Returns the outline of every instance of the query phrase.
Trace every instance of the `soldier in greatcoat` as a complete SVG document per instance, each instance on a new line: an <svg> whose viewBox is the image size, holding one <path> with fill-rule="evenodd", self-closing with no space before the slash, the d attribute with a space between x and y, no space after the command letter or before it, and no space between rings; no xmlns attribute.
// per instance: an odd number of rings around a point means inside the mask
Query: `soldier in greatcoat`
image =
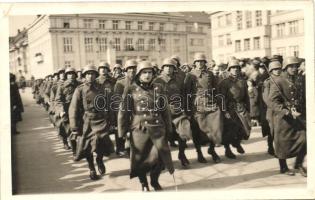
<svg viewBox="0 0 315 200"><path fill-rule="evenodd" d="M85 79L85 82L76 88L72 97L69 109L69 119L71 131L73 136L77 136L77 148L75 160L76 161L86 158L90 172L90 176L91 180L95 180L99 179L95 169L93 154L95 151L96 155L96 163L98 167L98 170L101 175L105 174L106 170L103 160L103 156L108 156L115 151L109 136L109 132L113 117L112 119L113 114L109 104L111 96L105 92L104 88L95 81L99 73L94 65L87 65L82 72ZM83 119L83 128L80 128L80 124L82 123L81 119Z"/></svg>
<svg viewBox="0 0 315 200"><path fill-rule="evenodd" d="M130 59L128 60L127 60L124 66L124 68L125 76L117 79L114 89L114 95L115 95L113 100L115 103L113 104L117 120L119 108L119 104L121 103L125 88L127 88L133 83L136 72L137 66L137 61L134 59ZM127 152L128 155L130 149L128 148L129 144L129 141L127 137L126 140L115 135L116 147L116 154L120 156L125 156Z"/></svg>
<svg viewBox="0 0 315 200"><path fill-rule="evenodd" d="M130 171L130 178L138 177L142 186L143 191L149 191L149 187L146 175L150 171L151 185L155 190L163 190L159 183L158 179L163 168L166 167L172 175L174 171L174 167L172 161L170 149L167 142L167 135L172 132L172 128L171 117L167 101L161 85L154 83L152 83L154 75L154 69L149 61L141 61L137 67L137 71L134 83L126 88L123 97L122 105L120 108L118 115L118 131L120 137L124 137L130 132L130 146L131 144L130 160L131 164Z"/></svg>
<svg viewBox="0 0 315 200"><path fill-rule="evenodd" d="M184 82L179 81L179 80L175 73L176 62L172 58L167 58L163 60L161 68L161 73L154 81L154 83L158 83L162 85L165 92L167 96L170 108L173 126L172 136L171 134L169 137L175 138L178 142L179 149L178 158L181 162L181 166L185 167L189 165L189 161L185 155L186 141L192 138L192 136L189 117L185 114L186 97L184 85Z"/></svg>
<svg viewBox="0 0 315 200"><path fill-rule="evenodd" d="M47 76L47 81L45 86L43 90L43 91L44 107L47 112L49 109L49 105L50 107L49 103L51 86L52 86L52 76L51 74Z"/></svg>
<svg viewBox="0 0 315 200"><path fill-rule="evenodd" d="M70 67L66 69L65 74L66 78L65 82L58 87L56 92L55 99L55 111L60 117L61 122L59 130L62 136L65 147L67 150L68 139L71 133L69 122L69 108L71 101L72 97L77 86L81 85L80 84L76 79L77 77L75 69L71 67ZM72 149L73 154L75 157L76 149L76 144L75 140L70 138L70 142Z"/></svg>
<svg viewBox="0 0 315 200"><path fill-rule="evenodd" d="M11 121L11 134L16 134L20 133L16 130L16 124L20 121L22 121L21 113L24 112L24 108L21 97L19 91L18 86L16 82L16 77L14 74L10 73L10 95Z"/></svg>
<svg viewBox="0 0 315 200"><path fill-rule="evenodd" d="M249 114L250 110L250 105L248 93L247 84L245 80L240 77L241 68L240 70L239 60L233 59L229 61L227 71L229 71L229 77L221 81L219 86L219 90L220 94L224 96L224 99L222 107L225 111L224 112L224 130L222 142L225 148L225 156L232 159L236 158L235 154L231 151L230 146L231 145L236 148L239 153L243 154L245 152L241 145L241 140L243 139L247 140L249 138L251 129L250 118Z"/></svg>
<svg viewBox="0 0 315 200"><path fill-rule="evenodd" d="M117 80L123 77L124 76L123 71L122 65L117 63L117 64L114 65L113 70L114 74L113 72L113 78L115 78Z"/></svg>
<svg viewBox="0 0 315 200"><path fill-rule="evenodd" d="M82 69L78 69L77 71L76 69L77 75L77 81L82 84L84 82L84 78L82 76Z"/></svg>
<svg viewBox="0 0 315 200"><path fill-rule="evenodd" d="M306 128L305 87L305 82L298 75L299 60L295 57L288 57L284 59L283 68L283 73L279 76L272 79L270 86L270 90L269 94L270 102L273 112L273 119L275 154L279 160L280 172L289 175L294 175L294 171L290 170L287 165L286 160L288 158L296 157L296 159L294 167L295 171L300 173L304 176L308 176L306 170L303 166L304 158L306 154Z"/></svg>
<svg viewBox="0 0 315 200"><path fill-rule="evenodd" d="M201 144L209 144L208 152L212 157L213 161L216 163L220 162L220 158L217 154L215 150L215 145L221 143L223 128L223 118L219 104L220 105L218 101L223 101L217 94L217 85L216 80L212 72L207 70L206 63L206 58L204 54L200 53L196 53L194 57L194 63L196 66L192 71L187 74L184 83L186 91L184 92L188 95L187 104L188 102L187 109L188 107L187 113L192 119L192 127L193 133L192 133L195 146L197 150L198 160L199 162L203 163L207 162L203 156L201 149Z"/></svg>
<svg viewBox="0 0 315 200"><path fill-rule="evenodd" d="M56 119L55 104L55 96L57 91L58 85L59 75L57 70L53 75L53 82L51 88L49 99L50 105L49 110L49 114L50 120L54 126L56 126L55 123L56 123Z"/></svg>

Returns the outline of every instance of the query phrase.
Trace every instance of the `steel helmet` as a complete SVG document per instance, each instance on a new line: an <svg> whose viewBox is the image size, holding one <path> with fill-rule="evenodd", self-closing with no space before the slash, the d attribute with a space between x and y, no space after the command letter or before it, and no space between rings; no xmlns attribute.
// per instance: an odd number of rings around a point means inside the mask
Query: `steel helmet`
<svg viewBox="0 0 315 200"><path fill-rule="evenodd" d="M60 74L60 73L64 73L65 72L65 68L61 67L62 68L59 68L57 73Z"/></svg>
<svg viewBox="0 0 315 200"><path fill-rule="evenodd" d="M110 65L106 62L100 62L98 67L98 71L100 68L108 68L110 71Z"/></svg>
<svg viewBox="0 0 315 200"><path fill-rule="evenodd" d="M161 68L162 70L165 65L170 65L176 67L177 63L176 62L173 58L165 58L162 63Z"/></svg>
<svg viewBox="0 0 315 200"><path fill-rule="evenodd" d="M195 53L194 58L193 64L194 63L197 61L203 61L207 62L206 57L204 53Z"/></svg>
<svg viewBox="0 0 315 200"><path fill-rule="evenodd" d="M136 76L138 76L142 70L147 69L152 69L154 72L154 68L151 63L152 62L146 61L141 61L138 65L137 69Z"/></svg>
<svg viewBox="0 0 315 200"><path fill-rule="evenodd" d="M118 63L116 63L113 68L114 71L118 68L122 69L122 65Z"/></svg>
<svg viewBox="0 0 315 200"><path fill-rule="evenodd" d="M170 59L174 59L176 61L174 62L180 63L180 57L178 55L174 55L170 57L172 58Z"/></svg>
<svg viewBox="0 0 315 200"><path fill-rule="evenodd" d="M239 61L236 59L231 59L228 64L227 71L231 70L230 69L230 68L234 67L238 66L236 67L240 67Z"/></svg>
<svg viewBox="0 0 315 200"><path fill-rule="evenodd" d="M269 63L269 67L268 71L270 72L275 69L281 69L282 67L280 62L276 60L274 61L273 61Z"/></svg>
<svg viewBox="0 0 315 200"><path fill-rule="evenodd" d="M289 56L291 57L286 57L284 60L283 67L281 68L286 69L288 65L292 65L295 64L299 65L300 63L298 58L293 56Z"/></svg>
<svg viewBox="0 0 315 200"><path fill-rule="evenodd" d="M137 67L138 62L134 59L131 59L127 60L124 66L124 69L127 70L127 68L132 67Z"/></svg>
<svg viewBox="0 0 315 200"><path fill-rule="evenodd" d="M85 76L86 73L92 71L98 76L99 75L98 71L94 65L93 64L89 64L84 67L82 75Z"/></svg>
<svg viewBox="0 0 315 200"><path fill-rule="evenodd" d="M72 73L76 74L76 71L73 67L69 67L65 70L65 74Z"/></svg>

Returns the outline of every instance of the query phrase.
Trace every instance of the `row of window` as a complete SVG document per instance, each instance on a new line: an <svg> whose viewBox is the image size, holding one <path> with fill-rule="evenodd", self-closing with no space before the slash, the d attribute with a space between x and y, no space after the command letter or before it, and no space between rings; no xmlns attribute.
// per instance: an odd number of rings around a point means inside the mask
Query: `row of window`
<svg viewBox="0 0 315 200"><path fill-rule="evenodd" d="M280 23L275 25L276 27L276 33L277 37L281 37L285 35L294 35L298 34L298 26L299 28L298 20L293 20L295 21L291 21L287 23ZM286 27L288 26L289 30L288 28L288 34L285 33Z"/></svg>
<svg viewBox="0 0 315 200"><path fill-rule="evenodd" d="M251 38L247 38L243 40L243 51L256 50L258 50L262 48L261 43L261 38L259 37L256 37L252 38L253 42L251 46ZM240 40L235 40L235 52L238 52L242 51L241 44L242 41ZM269 37L265 36L264 39L264 48L270 48L270 43L269 45L270 40Z"/></svg>
<svg viewBox="0 0 315 200"><path fill-rule="evenodd" d="M119 24L122 20L111 20L111 27L110 25L106 25L107 20L98 20L98 28L101 29L108 29L119 30L120 28ZM125 21L125 30L132 30L136 28L131 24L133 23L137 23L137 29L135 30L145 30L144 21L139 21L135 22L131 21ZM93 26L94 20L92 19L83 19L83 27L87 29L94 28L94 24ZM193 26L190 25L186 27L186 31L188 32L192 32L196 31L197 32L203 33L203 27L201 26L196 25L194 31L193 27ZM148 22L148 26L146 30L152 31L157 29L153 28L155 27L156 22ZM69 19L64 19L63 26L63 28L69 28L71 27ZM161 22L158 26L159 26L158 30L160 31L164 31L165 29L165 23ZM173 24L173 31L178 31L178 24Z"/></svg>
<svg viewBox="0 0 315 200"><path fill-rule="evenodd" d="M156 50L156 44L160 45L160 50L166 50L166 39L160 38L157 40L153 38L148 39L150 40L145 41L145 39L141 38L137 39L135 43L134 42L133 38L126 38L124 41L124 50L127 51L131 51L138 50L136 51L152 50ZM96 45L98 49L98 51L103 52L107 51L108 45L109 44L111 44L116 51L121 51L121 39L119 38L114 38L113 41L107 41L107 38L95 38ZM71 37L64 37L63 40L63 44L64 52L67 53L73 52L73 41ZM84 37L84 43L85 51L88 52L94 52L94 38L90 37L86 37L85 39ZM193 46L200 46L204 43L202 39L191 39L191 42ZM180 39L174 39L174 44L175 52L179 52L180 50Z"/></svg>
<svg viewBox="0 0 315 200"><path fill-rule="evenodd" d="M288 48L289 52L288 51L289 55L286 55L286 49L287 51L286 47L280 47L276 48L277 54L280 55L285 56L283 57L288 56L294 56L299 57L299 46L297 45L293 46L289 46Z"/></svg>
<svg viewBox="0 0 315 200"><path fill-rule="evenodd" d="M252 16L254 12L255 17L255 21L254 23L256 27L262 26L262 11L258 10L256 11L237 11L236 13L236 17L237 29L239 30L243 29L243 14L245 17L245 22L246 28L251 28L253 25L252 19L254 18ZM224 27L232 25L232 14L230 13L223 15L217 17L217 27L222 28L220 27Z"/></svg>

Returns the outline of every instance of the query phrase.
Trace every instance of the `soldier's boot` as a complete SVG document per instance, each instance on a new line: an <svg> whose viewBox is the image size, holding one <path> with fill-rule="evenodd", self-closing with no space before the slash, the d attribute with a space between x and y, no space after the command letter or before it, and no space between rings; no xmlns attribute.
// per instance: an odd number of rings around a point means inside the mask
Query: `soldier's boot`
<svg viewBox="0 0 315 200"><path fill-rule="evenodd" d="M225 156L228 158L232 159L236 159L236 155L232 152L230 146L228 145L224 145L225 151Z"/></svg>
<svg viewBox="0 0 315 200"><path fill-rule="evenodd" d="M297 172L300 173L302 176L307 177L307 172L306 168L303 167L303 163L306 153L306 145L305 148L302 149L298 154L296 158L295 164L294 168L296 173Z"/></svg>
<svg viewBox="0 0 315 200"><path fill-rule="evenodd" d="M203 163L207 163L207 160L205 159L201 150L201 148L197 149L197 158L198 162Z"/></svg>
<svg viewBox="0 0 315 200"><path fill-rule="evenodd" d="M181 164L183 167L187 167L190 163L186 156L184 150L185 152L185 148L186 142L179 138L178 143L179 141L179 148L178 159L180 160Z"/></svg>
<svg viewBox="0 0 315 200"><path fill-rule="evenodd" d="M89 155L88 156L87 154L86 159L88 163L88 166L90 171L90 175L89 176L91 180L98 180L99 178L99 177L96 172L95 169L94 161L93 159L93 155L91 154Z"/></svg>
<svg viewBox="0 0 315 200"><path fill-rule="evenodd" d="M103 156L99 155L97 155L96 160L96 161L98 168L99 173L102 175L106 173L106 169L103 161Z"/></svg>
<svg viewBox="0 0 315 200"><path fill-rule="evenodd" d="M215 163L220 163L221 161L220 157L218 156L215 150L215 145L214 143L210 143L209 147L208 148L208 154L212 156L212 158Z"/></svg>
<svg viewBox="0 0 315 200"><path fill-rule="evenodd" d="M240 142L237 143L233 145L237 150L238 153L243 154L246 152L244 151L243 147L242 147Z"/></svg>
<svg viewBox="0 0 315 200"><path fill-rule="evenodd" d="M66 137L63 137L63 142L65 151L66 150L70 150L71 148L69 145Z"/></svg>
<svg viewBox="0 0 315 200"><path fill-rule="evenodd" d="M275 153L273 145L273 139L271 135L269 135L267 136L268 148L268 154L272 155L273 157L275 154Z"/></svg>
<svg viewBox="0 0 315 200"><path fill-rule="evenodd" d="M71 147L72 151L73 157L77 157L76 156L77 142L74 140L70 140Z"/></svg>
<svg viewBox="0 0 315 200"><path fill-rule="evenodd" d="M153 187L155 191L159 191L163 190L161 186L158 181L161 171L161 165L157 164L159 165L157 165L151 170L150 175L150 183L152 187Z"/></svg>
<svg viewBox="0 0 315 200"><path fill-rule="evenodd" d="M291 176L294 176L295 174L296 173L292 170L288 168L287 164L286 159L279 159L280 171L280 173Z"/></svg>
<svg viewBox="0 0 315 200"><path fill-rule="evenodd" d="M150 191L147 179L146 174L142 174L138 176L140 182L142 187L142 191L144 192L148 192Z"/></svg>

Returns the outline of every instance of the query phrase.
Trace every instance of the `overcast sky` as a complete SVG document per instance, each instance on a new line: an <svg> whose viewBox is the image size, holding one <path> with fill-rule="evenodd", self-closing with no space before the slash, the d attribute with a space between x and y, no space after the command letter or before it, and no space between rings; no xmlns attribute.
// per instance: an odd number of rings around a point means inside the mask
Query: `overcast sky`
<svg viewBox="0 0 315 200"><path fill-rule="evenodd" d="M9 19L9 35L11 36L15 36L17 34L17 30L20 29L21 29L22 31L23 27L28 27L28 25L32 23L36 17L36 15L27 15L25 16L10 16Z"/></svg>

